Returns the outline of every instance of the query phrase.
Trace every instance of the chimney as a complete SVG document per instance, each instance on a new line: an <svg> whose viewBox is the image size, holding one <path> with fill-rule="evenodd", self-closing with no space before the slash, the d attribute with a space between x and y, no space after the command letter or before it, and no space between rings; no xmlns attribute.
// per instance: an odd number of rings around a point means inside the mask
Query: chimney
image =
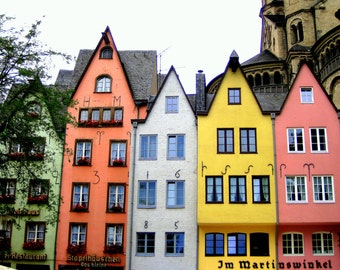
<svg viewBox="0 0 340 270"><path fill-rule="evenodd" d="M205 75L203 72L203 70L198 70L198 72L196 75L196 112L204 112L206 109L206 99L205 88L206 86Z"/></svg>

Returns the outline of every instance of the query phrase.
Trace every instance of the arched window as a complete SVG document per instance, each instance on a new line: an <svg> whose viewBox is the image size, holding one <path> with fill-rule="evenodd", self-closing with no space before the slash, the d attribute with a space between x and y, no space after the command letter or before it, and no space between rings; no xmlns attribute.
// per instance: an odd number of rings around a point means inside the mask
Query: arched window
<svg viewBox="0 0 340 270"><path fill-rule="evenodd" d="M270 83L270 78L268 73L266 71L263 75L263 85L269 85Z"/></svg>
<svg viewBox="0 0 340 270"><path fill-rule="evenodd" d="M254 79L252 75L249 75L247 79L248 81L248 85L249 83L250 87L253 87L254 85Z"/></svg>
<svg viewBox="0 0 340 270"><path fill-rule="evenodd" d="M108 76L102 76L98 78L96 82L96 87L95 92L111 92L111 78Z"/></svg>
<svg viewBox="0 0 340 270"><path fill-rule="evenodd" d="M282 84L282 80L280 72L276 71L274 74L274 84Z"/></svg>
<svg viewBox="0 0 340 270"><path fill-rule="evenodd" d="M294 21L291 25L291 35L290 33L291 40L291 44L295 44L295 43L303 41L304 39L303 25L301 21Z"/></svg>
<svg viewBox="0 0 340 270"><path fill-rule="evenodd" d="M292 25L291 28L291 43L294 44L296 43L298 39L297 38L297 29L295 25Z"/></svg>
<svg viewBox="0 0 340 270"><path fill-rule="evenodd" d="M302 22L299 22L297 26L298 30L298 42L300 42L304 40L304 35Z"/></svg>
<svg viewBox="0 0 340 270"><path fill-rule="evenodd" d="M101 49L100 56L101 59L112 59L113 53L113 51L111 47L105 47Z"/></svg>
<svg viewBox="0 0 340 270"><path fill-rule="evenodd" d="M262 81L261 76L260 74L256 74L255 77L255 86L261 86L262 85Z"/></svg>

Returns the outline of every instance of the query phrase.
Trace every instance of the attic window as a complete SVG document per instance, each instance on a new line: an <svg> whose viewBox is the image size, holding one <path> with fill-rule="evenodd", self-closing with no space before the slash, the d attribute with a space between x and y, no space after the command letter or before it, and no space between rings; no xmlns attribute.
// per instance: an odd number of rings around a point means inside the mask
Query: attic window
<svg viewBox="0 0 340 270"><path fill-rule="evenodd" d="M111 47L106 47L102 48L102 49L100 53L100 58L103 59L112 59L113 55L113 51Z"/></svg>

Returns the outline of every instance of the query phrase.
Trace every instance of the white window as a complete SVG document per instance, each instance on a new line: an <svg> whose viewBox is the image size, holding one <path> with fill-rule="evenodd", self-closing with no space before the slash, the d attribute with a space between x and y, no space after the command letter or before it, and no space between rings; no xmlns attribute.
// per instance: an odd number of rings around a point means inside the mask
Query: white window
<svg viewBox="0 0 340 270"><path fill-rule="evenodd" d="M333 177L331 176L313 176L314 201L317 202L334 202L334 196Z"/></svg>
<svg viewBox="0 0 340 270"><path fill-rule="evenodd" d="M313 255L327 255L334 254L333 243L333 237L332 233L326 232L318 232L312 234L312 241L313 251Z"/></svg>
<svg viewBox="0 0 340 270"><path fill-rule="evenodd" d="M303 235L300 233L286 233L282 235L283 254L286 255L303 255L304 253Z"/></svg>
<svg viewBox="0 0 340 270"><path fill-rule="evenodd" d="M121 225L117 225L113 224L111 225L107 225L106 238L106 244L107 248L115 246L117 249L117 245L118 246L122 247L123 243L123 226Z"/></svg>
<svg viewBox="0 0 340 270"><path fill-rule="evenodd" d="M92 110L91 119L93 121L99 121L100 117L100 110L98 109L94 109Z"/></svg>
<svg viewBox="0 0 340 270"><path fill-rule="evenodd" d="M304 176L287 176L286 179L286 196L287 202L306 202L307 200L306 181L306 177Z"/></svg>
<svg viewBox="0 0 340 270"><path fill-rule="evenodd" d="M34 242L37 243L44 243L45 231L45 223L39 222L29 222L27 223L26 238L26 243L30 243ZM26 249L28 249L27 246L29 246L29 244L27 244L26 248L24 247Z"/></svg>
<svg viewBox="0 0 340 270"><path fill-rule="evenodd" d="M87 184L74 184L73 187L72 207L72 210L75 211L86 211L88 210L89 196L89 185Z"/></svg>
<svg viewBox="0 0 340 270"><path fill-rule="evenodd" d="M86 225L84 224L72 224L70 234L71 232L70 239L70 244L73 245L85 245L86 235Z"/></svg>
<svg viewBox="0 0 340 270"><path fill-rule="evenodd" d="M124 212L125 190L125 186L122 184L110 184L109 187L108 209L109 212L117 212L119 213Z"/></svg>
<svg viewBox="0 0 340 270"><path fill-rule="evenodd" d="M111 78L107 76L102 76L97 79L96 88L96 92L110 92L111 90Z"/></svg>
<svg viewBox="0 0 340 270"><path fill-rule="evenodd" d="M313 89L309 87L303 87L305 88L300 88L300 97L301 103L312 103L314 102L313 93Z"/></svg>
<svg viewBox="0 0 340 270"><path fill-rule="evenodd" d="M291 128L287 129L288 150L288 152L293 153L301 153L305 151L304 140L304 135L303 128Z"/></svg>
<svg viewBox="0 0 340 270"><path fill-rule="evenodd" d="M78 165L91 165L91 147L92 143L89 141L78 141L76 144L76 149L75 164Z"/></svg>
<svg viewBox="0 0 340 270"><path fill-rule="evenodd" d="M324 128L310 128L310 133L311 151L314 152L327 152L327 138L326 129Z"/></svg>
<svg viewBox="0 0 340 270"><path fill-rule="evenodd" d="M122 166L126 165L126 142L113 141L115 142L111 142L111 148L110 165L113 166Z"/></svg>

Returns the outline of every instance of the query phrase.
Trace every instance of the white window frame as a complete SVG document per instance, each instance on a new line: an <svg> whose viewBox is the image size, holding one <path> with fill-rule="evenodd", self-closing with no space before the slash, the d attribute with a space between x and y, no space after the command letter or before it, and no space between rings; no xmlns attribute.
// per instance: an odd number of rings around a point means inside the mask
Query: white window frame
<svg viewBox="0 0 340 270"><path fill-rule="evenodd" d="M328 151L327 134L327 129L325 128L311 128L309 129L310 139L310 148L312 153L327 153ZM316 144L318 149L317 150L313 150L313 143L312 130L316 130ZM322 136L320 136L320 131L323 130L324 132L324 142L322 142ZM325 149L326 150L322 150L321 147L324 143Z"/></svg>
<svg viewBox="0 0 340 270"><path fill-rule="evenodd" d="M122 246L123 244L123 225L121 224L108 224L106 228L106 245L109 246L115 245Z"/></svg>
<svg viewBox="0 0 340 270"><path fill-rule="evenodd" d="M75 183L73 184L72 197L72 210L78 204L84 207L84 209L88 209L89 205L89 198L90 190L89 192L90 186L88 183ZM80 191L76 190L79 186L79 190ZM79 197L79 199L76 198Z"/></svg>
<svg viewBox="0 0 340 270"><path fill-rule="evenodd" d="M300 256L304 255L305 248L304 245L304 235L302 233L294 232L287 232L282 234L282 247L284 250L284 242L283 237L286 235L291 235L290 244L291 244L290 247L292 251L291 253L284 253L282 249L282 254L285 256L294 256L298 255ZM302 238L301 240L303 252L301 253L295 253L294 250L295 246L294 245L296 242L294 238L294 235L298 235L303 237Z"/></svg>
<svg viewBox="0 0 340 270"><path fill-rule="evenodd" d="M96 87L95 92L98 93L107 93L111 92L111 81L112 81L110 77L105 75L97 78L96 83Z"/></svg>
<svg viewBox="0 0 340 270"><path fill-rule="evenodd" d="M29 242L40 242L44 243L45 235L45 227L46 227L45 223L41 222L28 222L27 224L26 241Z"/></svg>
<svg viewBox="0 0 340 270"><path fill-rule="evenodd" d="M110 152L110 165L113 166L114 164L114 160L120 160L124 163L121 165L126 165L127 146L127 145L126 141L111 141Z"/></svg>
<svg viewBox="0 0 340 270"><path fill-rule="evenodd" d="M305 153L305 143L304 132L304 128L287 128L287 147L288 153ZM303 149L302 150L298 150L299 143L298 142L298 136L297 131L298 131L301 130L302 132L302 133L301 137L303 141L302 144ZM290 140L289 142L290 136L290 131L293 131L293 136L294 142L291 144L294 145L294 150L290 150Z"/></svg>
<svg viewBox="0 0 340 270"><path fill-rule="evenodd" d="M320 255L325 255L329 256L330 255L334 255L334 238L332 233L330 232L314 232L313 234L312 232L312 245L313 255L317 256ZM320 245L318 245L320 253L314 251L318 248L314 245L315 240L313 238L315 235L319 235L319 240L318 240ZM331 252L326 252L325 248L325 242L327 241L331 241ZM331 237L326 239L325 238L326 234L327 235Z"/></svg>
<svg viewBox="0 0 340 270"><path fill-rule="evenodd" d="M286 198L286 202L289 203L307 203L308 201L308 194L306 180L307 179L306 176L303 176L297 175L295 176L286 176L285 179ZM295 199L289 199L288 188L287 183L288 185L288 179L294 180L293 181L294 185L294 195ZM300 183L298 183L298 180L303 180L304 192L300 191L299 190ZM304 194L305 198L306 199L298 199L300 193Z"/></svg>
<svg viewBox="0 0 340 270"><path fill-rule="evenodd" d="M121 207L122 209L122 211L124 211L125 193L125 185L123 184L118 184L114 183L116 184L109 184L109 189L108 194L109 192L108 203L108 209L112 208L113 207Z"/></svg>
<svg viewBox="0 0 340 270"><path fill-rule="evenodd" d="M300 102L304 104L309 104L314 103L314 97L313 88L311 87L301 87L300 90ZM308 93L310 94L305 94Z"/></svg>
<svg viewBox="0 0 340 270"><path fill-rule="evenodd" d="M86 241L86 237L87 231L86 224L82 223L81 224L77 223L79 224L71 224L70 229L70 244L73 245L85 245Z"/></svg>
<svg viewBox="0 0 340 270"><path fill-rule="evenodd" d="M333 176L327 175L317 175L313 176L313 199L315 203L326 203L335 202L334 185L334 181ZM318 179L321 179L321 186L319 184L318 187L319 188L321 187L321 193L320 191L318 192L322 194L323 199L319 200L317 198L316 194L317 190L316 183L315 181ZM328 191L326 187L325 186L325 180L330 180L331 192ZM326 200L325 198L327 194L330 195L330 193L331 193L332 199ZM329 187L329 185L326 186Z"/></svg>

